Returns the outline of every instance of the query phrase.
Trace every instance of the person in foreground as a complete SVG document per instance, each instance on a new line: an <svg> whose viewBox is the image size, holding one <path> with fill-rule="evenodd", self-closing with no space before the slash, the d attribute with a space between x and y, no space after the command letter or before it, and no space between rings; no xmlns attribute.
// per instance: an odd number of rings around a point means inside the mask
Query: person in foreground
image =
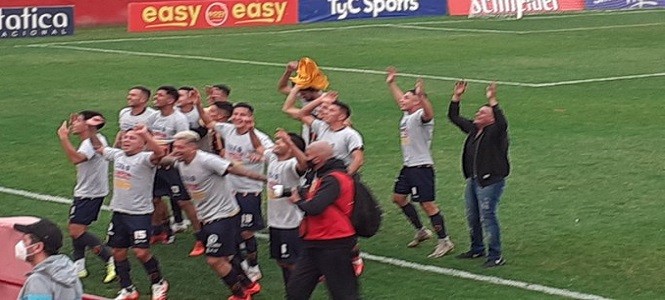
<svg viewBox="0 0 665 300"><path fill-rule="evenodd" d="M68 299L77 300L82 299L82 285L78 277L74 264L66 255L58 254L62 244L62 233L58 226L49 220L41 219L35 223L27 225L15 224L14 229L25 234L15 246L15 255L17 259L27 262L33 266L16 300L47 300Z"/></svg>
<svg viewBox="0 0 665 300"><path fill-rule="evenodd" d="M303 240L303 251L287 285L287 300L309 299L314 289L323 274L331 298L336 300L343 299L359 299L358 286L358 279L355 275L352 263L352 258L349 254L357 242L355 230L350 219L353 206L355 187L353 179L346 171L346 166L342 161L333 157L333 148L331 144L325 141L317 141L312 143L307 147L306 152L308 163L317 174L304 200L298 191L292 191L291 201L304 211L305 215L300 226L301 236Z"/></svg>
<svg viewBox="0 0 665 300"><path fill-rule="evenodd" d="M510 168L508 157L508 151L509 145L506 119L500 107L496 97L496 83L491 83L486 90L488 104L483 106L477 111L473 120L464 118L459 115L460 103L462 96L466 89L467 83L459 80L455 85L454 92L449 107L448 116L451 122L457 126L468 135L464 144L462 160L463 173L466 180L466 188L465 192L467 220L470 232L471 242L470 250L457 256L462 259L471 259L485 257L485 246L483 240L483 230L487 237L488 247L487 259L483 266L489 268L504 265L505 261L502 254L499 223L497 214L499 201L504 189L506 178L509 174Z"/></svg>

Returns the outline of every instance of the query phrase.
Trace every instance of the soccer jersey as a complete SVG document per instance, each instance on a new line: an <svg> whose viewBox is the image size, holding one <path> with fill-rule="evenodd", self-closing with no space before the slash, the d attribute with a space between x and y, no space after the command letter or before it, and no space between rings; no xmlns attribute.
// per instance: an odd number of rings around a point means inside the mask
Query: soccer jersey
<svg viewBox="0 0 665 300"><path fill-rule="evenodd" d="M77 182L74 191L74 197L91 198L105 197L109 193L108 180L108 161L96 152L90 139L85 139L80 145L77 152L83 154L87 160L76 165L77 173ZM100 134L96 135L104 147L108 146L107 142L104 136Z"/></svg>
<svg viewBox="0 0 665 300"><path fill-rule="evenodd" d="M200 116L197 109L192 109L191 111L187 112L182 112L178 107L178 111L182 113L186 118L188 122L190 130L191 129L193 129L201 127L201 126L200 122L199 124Z"/></svg>
<svg viewBox="0 0 665 300"><path fill-rule="evenodd" d="M152 213L154 209L152 201L153 195L153 184L155 175L156 167L151 163L150 158L153 152L141 152L131 156L127 156L122 150L114 148L104 147L104 157L108 160L114 162L114 190L110 205L112 211L135 215Z"/></svg>
<svg viewBox="0 0 665 300"><path fill-rule="evenodd" d="M173 136L177 133L183 131L189 130L189 124L187 120L187 117L180 112L174 109L173 113L167 116L163 116L159 111L155 119L151 126L149 127L153 134L156 140L169 142L173 142Z"/></svg>
<svg viewBox="0 0 665 300"><path fill-rule="evenodd" d="M276 185L284 185L284 191L289 191L293 188L297 188L300 182L300 177L297 172L297 162L296 158L292 158L280 161L274 153L270 150L266 150L265 158L268 165L267 169L268 187L268 199L267 203L268 207L268 226L272 228L289 229L296 228L299 226L304 214L296 205L292 203L288 197L277 197L274 195L273 188Z"/></svg>
<svg viewBox="0 0 665 300"><path fill-rule="evenodd" d="M195 157L189 164L182 162L176 162L176 167L180 170L180 175L196 207L198 217L202 222L206 222L221 218L227 218L236 215L240 210L232 191L228 183L226 172L231 162L216 155L205 152L201 150L197 150Z"/></svg>
<svg viewBox="0 0 665 300"><path fill-rule="evenodd" d="M407 166L430 165L434 163L431 154L430 149L434 126L434 121L433 119L425 123L421 120L425 110L422 108L411 114L405 112L399 124L401 145L403 155L404 165Z"/></svg>
<svg viewBox="0 0 665 300"><path fill-rule="evenodd" d="M311 129L317 137L317 140L329 142L333 147L333 155L344 162L347 166L352 162L353 158L350 154L355 150L363 148L363 143L362 136L357 131L352 128L347 126L340 130L336 131L332 130L328 124L320 120L316 119L311 124Z"/></svg>
<svg viewBox="0 0 665 300"><path fill-rule="evenodd" d="M250 163L250 157L256 150L252 144L249 132L242 135L238 134L234 125L226 123L215 123L215 131L224 139L225 147L225 158L239 165L248 170L256 173L263 174L265 165L264 162ZM247 178L234 175L229 175L229 179L232 187L236 192L248 192L253 193L263 191L263 182ZM255 133L260 140L263 147L266 149L272 148L274 144L267 135L255 129Z"/></svg>
<svg viewBox="0 0 665 300"><path fill-rule="evenodd" d="M131 107L126 107L121 110L119 114L119 123L121 131L126 131L130 130L139 124L143 124L150 128L154 121L158 112L151 108L147 107L145 109L141 114L137 115L131 115Z"/></svg>

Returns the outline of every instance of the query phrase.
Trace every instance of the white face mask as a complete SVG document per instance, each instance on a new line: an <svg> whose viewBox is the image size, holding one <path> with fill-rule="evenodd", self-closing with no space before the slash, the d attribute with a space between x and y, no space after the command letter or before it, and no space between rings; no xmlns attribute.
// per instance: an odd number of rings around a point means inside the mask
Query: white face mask
<svg viewBox="0 0 665 300"><path fill-rule="evenodd" d="M15 246L15 256L18 260L25 261L27 260L28 254L28 249L36 245L34 244L26 247L26 246L23 240L20 240Z"/></svg>

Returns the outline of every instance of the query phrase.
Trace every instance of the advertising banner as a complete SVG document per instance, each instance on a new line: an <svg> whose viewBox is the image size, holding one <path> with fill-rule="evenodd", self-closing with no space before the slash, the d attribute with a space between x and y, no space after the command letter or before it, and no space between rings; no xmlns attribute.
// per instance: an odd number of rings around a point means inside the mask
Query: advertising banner
<svg viewBox="0 0 665 300"><path fill-rule="evenodd" d="M456 16L479 15L489 16L496 15L507 15L514 14L517 10L518 0L455 0L449 2L449 9L450 15ZM584 9L584 0L533 0L523 4L523 14L539 14L559 12L570 11L579 11Z"/></svg>
<svg viewBox="0 0 665 300"><path fill-rule="evenodd" d="M665 7L665 0L586 0L586 8L589 10L611 10L634 9L641 9L652 8Z"/></svg>
<svg viewBox="0 0 665 300"><path fill-rule="evenodd" d="M279 0L275 1L261 0L227 0L223 1L176 1L129 3L128 8L128 30L131 32L200 29L223 27L252 26L261 26L281 24L292 24L297 23L298 13L297 0Z"/></svg>
<svg viewBox="0 0 665 300"><path fill-rule="evenodd" d="M72 35L74 32L74 10L73 6L46 7L38 7L22 7L4 8L0 7L0 39L9 38L39 37Z"/></svg>
<svg viewBox="0 0 665 300"><path fill-rule="evenodd" d="M431 15L446 15L447 0L300 0L299 7L299 21L302 23L326 21L336 21L350 19L393 17L422 16Z"/></svg>

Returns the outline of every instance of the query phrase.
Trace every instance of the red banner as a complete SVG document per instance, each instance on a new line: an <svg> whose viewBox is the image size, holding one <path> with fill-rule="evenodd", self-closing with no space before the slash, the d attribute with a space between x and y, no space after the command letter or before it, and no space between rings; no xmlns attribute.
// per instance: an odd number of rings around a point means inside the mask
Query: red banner
<svg viewBox="0 0 665 300"><path fill-rule="evenodd" d="M477 15L505 15L515 10L520 0L449 0L449 14L455 16L466 16L471 12ZM583 0L530 0L523 4L524 14L537 14L568 11L576 11L583 10L585 5Z"/></svg>
<svg viewBox="0 0 665 300"><path fill-rule="evenodd" d="M280 24L295 24L298 20L298 5L297 0L278 0L274 1L262 0L225 0L221 1L176 1L129 3L128 8L128 30L132 32L167 30L179 30L245 26L260 26Z"/></svg>

